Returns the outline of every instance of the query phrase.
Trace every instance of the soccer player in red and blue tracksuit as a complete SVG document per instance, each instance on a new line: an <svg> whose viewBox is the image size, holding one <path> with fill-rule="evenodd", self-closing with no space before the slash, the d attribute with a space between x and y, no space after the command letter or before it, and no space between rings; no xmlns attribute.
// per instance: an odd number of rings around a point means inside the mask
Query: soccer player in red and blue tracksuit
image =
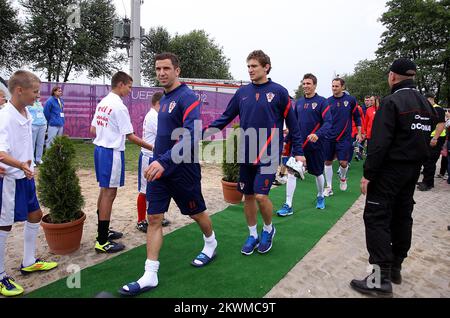
<svg viewBox="0 0 450 318"><path fill-rule="evenodd" d="M147 258L145 264L145 273L140 279L124 286L118 291L122 294L134 296L154 288L158 285L159 254L163 241L162 222L165 214L168 210L172 197L183 215L187 215L197 222L203 234L204 244L203 251L190 263L196 267L202 267L208 264L215 258L217 243L213 229L211 220L206 212L206 207L201 190L201 172L195 148L200 140L201 134L201 123L199 123L198 138L194 130L195 121L200 121L200 111L201 103L194 92L179 80L180 69L178 57L172 53L162 53L155 56L155 66L157 79L164 88L164 95L160 101L160 110L158 114L158 128L155 143L153 162L146 169L144 175L148 181L147 187L148 215L149 223L147 231Z"/></svg>
<svg viewBox="0 0 450 318"><path fill-rule="evenodd" d="M209 127L223 129L239 114L241 131L240 174L238 188L245 196L244 210L250 234L240 252L245 255L251 255L256 248L259 253L266 253L271 249L275 228L272 224L273 205L268 196L272 184L274 180L281 154L283 142L283 123L285 119L293 141L293 154L298 162L301 158L302 153L299 130L290 98L287 90L279 84L273 82L267 77L271 68L270 58L261 50L251 52L247 58L248 70L252 83L238 89L220 118L213 122ZM264 223L260 238L257 233L257 203L261 212ZM241 152L245 154L244 159Z"/></svg>
<svg viewBox="0 0 450 318"><path fill-rule="evenodd" d="M352 140L351 136L352 128L352 116L354 120L358 131L357 136L357 141L362 142L361 125L361 119L358 111L354 111L357 104L356 99L344 91L345 87L345 82L342 78L337 78L332 81L332 88L333 96L328 98L328 103L331 107L331 111L333 119L333 131L324 143L325 161L325 177L327 185L324 192L325 197L333 195L332 186L332 176L333 178L332 161L337 157L340 164L340 187L341 191L346 191L347 187L347 180L348 162L352 145Z"/></svg>
<svg viewBox="0 0 450 318"><path fill-rule="evenodd" d="M322 143L324 139L328 134L332 124L332 117L329 104L326 99L316 93L317 79L313 74L308 73L303 76L302 86L305 93L305 97L300 98L296 103L295 109L300 130L300 140L302 144L304 155L308 172L316 177L316 183L318 192L316 209L325 209L324 190L324 178L323 174L324 168L324 156ZM277 216L287 216L293 214L292 202L294 193L296 188L296 177L288 172L288 179L286 187L286 202L281 209L277 211Z"/></svg>

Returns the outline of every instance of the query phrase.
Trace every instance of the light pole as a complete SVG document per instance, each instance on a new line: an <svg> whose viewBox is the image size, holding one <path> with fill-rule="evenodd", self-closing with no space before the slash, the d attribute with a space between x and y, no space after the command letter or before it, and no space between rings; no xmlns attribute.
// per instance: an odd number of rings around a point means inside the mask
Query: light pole
<svg viewBox="0 0 450 318"><path fill-rule="evenodd" d="M131 39L130 72L133 79L133 84L137 86L141 86L141 38L140 15L140 8L143 1L141 0L131 0Z"/></svg>

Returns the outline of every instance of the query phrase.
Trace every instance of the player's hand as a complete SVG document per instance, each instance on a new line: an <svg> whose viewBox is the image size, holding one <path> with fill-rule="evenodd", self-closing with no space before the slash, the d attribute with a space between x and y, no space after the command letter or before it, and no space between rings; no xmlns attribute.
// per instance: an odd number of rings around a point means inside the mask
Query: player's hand
<svg viewBox="0 0 450 318"><path fill-rule="evenodd" d="M31 160L29 160L25 162L22 162L20 168L24 173L27 178L31 180L34 176L34 171L30 169L31 165Z"/></svg>
<svg viewBox="0 0 450 318"><path fill-rule="evenodd" d="M358 133L356 138L359 143L361 143L364 139L363 135Z"/></svg>
<svg viewBox="0 0 450 318"><path fill-rule="evenodd" d="M306 138L313 143L316 143L318 141L319 137L315 134L311 134Z"/></svg>
<svg viewBox="0 0 450 318"><path fill-rule="evenodd" d="M165 170L162 166L158 161L153 161L146 169L144 172L144 177L149 181L153 181L161 177L161 176Z"/></svg>
<svg viewBox="0 0 450 318"><path fill-rule="evenodd" d="M295 156L296 161L300 161L302 162L305 167L306 165L306 158L303 156Z"/></svg>
<svg viewBox="0 0 450 318"><path fill-rule="evenodd" d="M362 177L360 182L361 192L364 195L368 194L367 193L367 191L368 185L370 181L367 179L363 177Z"/></svg>

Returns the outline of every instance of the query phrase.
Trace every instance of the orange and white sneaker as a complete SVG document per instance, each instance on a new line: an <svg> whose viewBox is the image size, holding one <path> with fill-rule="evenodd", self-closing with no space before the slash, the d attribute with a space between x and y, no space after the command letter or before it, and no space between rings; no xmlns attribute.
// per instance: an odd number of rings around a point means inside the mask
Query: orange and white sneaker
<svg viewBox="0 0 450 318"><path fill-rule="evenodd" d="M345 178L340 178L340 190L342 191L346 191L347 189L347 179Z"/></svg>
<svg viewBox="0 0 450 318"><path fill-rule="evenodd" d="M16 283L13 278L9 277L10 276L5 276L4 278L0 280L0 294L7 297L11 297L21 295L24 291L23 287Z"/></svg>
<svg viewBox="0 0 450 318"><path fill-rule="evenodd" d="M58 262L47 262L43 260L37 258L35 263L29 266L25 267L22 264L20 270L23 275L25 275L38 271L47 271L52 269L58 266Z"/></svg>

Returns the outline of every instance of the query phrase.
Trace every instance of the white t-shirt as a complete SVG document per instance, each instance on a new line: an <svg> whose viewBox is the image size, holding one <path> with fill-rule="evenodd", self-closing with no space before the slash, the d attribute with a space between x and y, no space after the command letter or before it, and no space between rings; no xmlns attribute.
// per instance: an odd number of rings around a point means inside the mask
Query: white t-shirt
<svg viewBox="0 0 450 318"><path fill-rule="evenodd" d="M134 132L127 107L124 105L122 99L117 94L110 92L107 96L103 98L97 107L91 125L96 128L96 137L93 142L95 145L120 151L125 151L125 145L126 135Z"/></svg>
<svg viewBox="0 0 450 318"><path fill-rule="evenodd" d="M32 116L26 108L26 118L21 114L17 110L9 101L1 111L0 122L0 151L5 152L15 159L21 162L25 162L29 160L33 161L32 129ZM6 176L15 179L22 179L26 177L22 170L0 163L0 165L6 169ZM33 170L33 165L31 165L31 169Z"/></svg>
<svg viewBox="0 0 450 318"><path fill-rule="evenodd" d="M153 108L151 108L149 112L146 115L144 119L143 126L143 140L148 143L154 146L155 144L156 136L157 132L158 116L158 112ZM151 151L141 146L141 150L143 154L149 157L153 157L153 151Z"/></svg>

